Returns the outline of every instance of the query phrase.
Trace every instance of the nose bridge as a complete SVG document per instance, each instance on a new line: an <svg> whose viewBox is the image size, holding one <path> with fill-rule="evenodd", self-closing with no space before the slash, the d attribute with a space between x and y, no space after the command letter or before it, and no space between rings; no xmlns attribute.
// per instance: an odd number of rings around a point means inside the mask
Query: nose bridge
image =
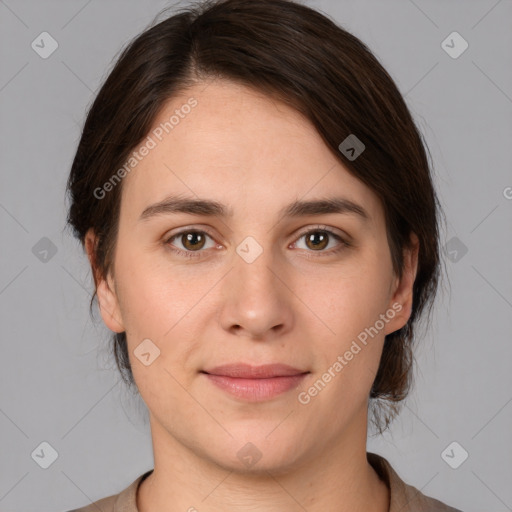
<svg viewBox="0 0 512 512"><path fill-rule="evenodd" d="M268 248L260 253L254 260L250 259L245 259L245 256L253 257L255 249L250 247L245 255L239 255L244 247L240 245L240 249L235 260L235 264L234 273L238 282L240 283L240 289L249 293L257 294L261 293L266 295L269 300L279 291L275 289L278 285L275 275L277 273L276 268L277 262L272 250ZM245 243L245 249L247 249L247 243Z"/></svg>
<svg viewBox="0 0 512 512"><path fill-rule="evenodd" d="M292 317L289 292L282 282L283 276L283 271L274 251L270 248L265 248L252 237L247 237L237 247L233 259L233 268L227 277L225 284L224 300L221 320L225 329L241 329L253 336L263 336L269 330L284 329L290 326Z"/></svg>

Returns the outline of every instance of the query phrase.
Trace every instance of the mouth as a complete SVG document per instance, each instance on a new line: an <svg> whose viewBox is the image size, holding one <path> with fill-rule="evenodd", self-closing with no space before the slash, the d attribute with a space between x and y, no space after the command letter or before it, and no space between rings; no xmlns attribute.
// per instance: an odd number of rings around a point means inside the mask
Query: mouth
<svg viewBox="0 0 512 512"><path fill-rule="evenodd" d="M254 366L243 363L237 363L220 366L199 372L205 375L209 382L225 392L239 399L256 402L268 400L296 388L310 372L282 364L271 364L260 366Z"/></svg>

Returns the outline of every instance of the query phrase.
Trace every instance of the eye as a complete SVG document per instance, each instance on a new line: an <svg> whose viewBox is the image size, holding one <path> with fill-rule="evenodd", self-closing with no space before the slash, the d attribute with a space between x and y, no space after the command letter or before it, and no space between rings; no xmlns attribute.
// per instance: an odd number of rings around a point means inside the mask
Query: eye
<svg viewBox="0 0 512 512"><path fill-rule="evenodd" d="M319 253L318 256L334 254L350 246L350 243L334 232L325 226L319 226L302 233L299 237L297 241L292 244L295 248L306 249L308 253L314 252ZM186 229L174 234L165 240L164 244L177 255L187 257L200 257L204 255L204 249L209 249L218 247L212 236L203 230L193 229ZM300 247L300 240L304 239L305 247Z"/></svg>
<svg viewBox="0 0 512 512"><path fill-rule="evenodd" d="M209 234L202 230L190 229L181 231L173 235L164 242L168 244L173 251L181 255L188 257L193 257L200 256L200 254L193 254L202 252L202 249L208 249L216 246L215 242ZM182 245L177 247L172 243L174 242ZM207 239L210 239L211 242L209 246L207 244Z"/></svg>
<svg viewBox="0 0 512 512"><path fill-rule="evenodd" d="M322 226L316 227L318 228L311 229L301 234L297 242L293 244L296 247L301 249L303 248L308 249L308 252L315 252L331 254L339 251L351 245L339 235L328 229ZM304 239L304 247L299 247L299 241ZM327 249L332 249L334 246L334 250L324 250Z"/></svg>

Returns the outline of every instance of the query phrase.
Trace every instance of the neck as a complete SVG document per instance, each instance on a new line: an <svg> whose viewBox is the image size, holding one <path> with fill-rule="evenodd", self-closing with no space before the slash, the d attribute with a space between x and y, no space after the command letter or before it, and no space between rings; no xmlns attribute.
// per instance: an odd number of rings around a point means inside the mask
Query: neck
<svg viewBox="0 0 512 512"><path fill-rule="evenodd" d="M289 465L255 470L257 466L245 471L218 463L180 443L151 418L154 459L154 471L141 483L137 496L137 504L139 512L158 510L162 512L212 512L220 510L224 512L264 512L294 512L301 509L310 512L333 510L339 512L360 511L389 512L389 490L368 462L366 456L366 425L352 425L358 441L350 434L334 443L319 444Z"/></svg>

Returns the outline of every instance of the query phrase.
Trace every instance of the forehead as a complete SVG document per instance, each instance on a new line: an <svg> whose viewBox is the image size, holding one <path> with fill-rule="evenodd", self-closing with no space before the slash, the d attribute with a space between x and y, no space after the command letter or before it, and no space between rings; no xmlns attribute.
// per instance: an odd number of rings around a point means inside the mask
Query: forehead
<svg viewBox="0 0 512 512"><path fill-rule="evenodd" d="M372 217L381 214L379 200L370 189L348 171L327 146L312 124L296 110L251 88L223 80L198 84L166 102L157 116L147 137L136 150L151 147L124 179L122 206L141 213L149 203L163 200L166 196L181 194L192 197L211 198L237 209L250 208L253 213L256 205L280 211L283 205L299 198L334 196L340 195L364 204Z"/></svg>

